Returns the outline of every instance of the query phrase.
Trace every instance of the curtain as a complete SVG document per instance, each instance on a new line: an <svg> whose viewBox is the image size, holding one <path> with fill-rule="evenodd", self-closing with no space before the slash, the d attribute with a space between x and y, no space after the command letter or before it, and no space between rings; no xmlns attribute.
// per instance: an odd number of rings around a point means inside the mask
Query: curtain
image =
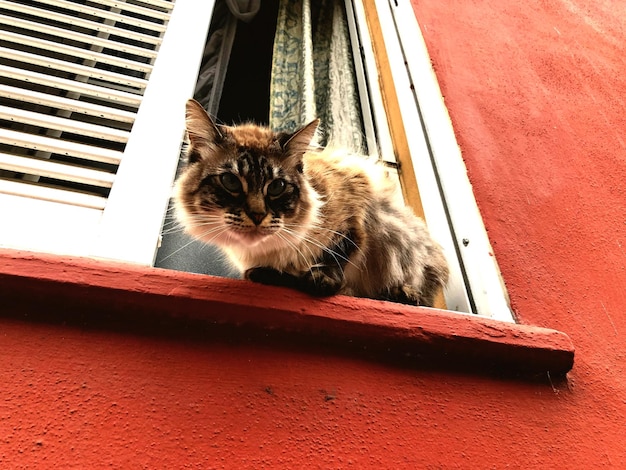
<svg viewBox="0 0 626 470"><path fill-rule="evenodd" d="M362 127L360 106L346 16L343 0L316 0L312 6L311 0L280 0L276 34L274 44L270 90L270 126L276 131L292 131L318 117L321 122L320 144L332 147L339 147L359 154L365 152L365 142Z"/></svg>
<svg viewBox="0 0 626 470"><path fill-rule="evenodd" d="M217 115L225 77L237 27L237 21L250 22L259 11L261 0L218 0L215 5L208 39L206 43L194 96L213 117Z"/></svg>

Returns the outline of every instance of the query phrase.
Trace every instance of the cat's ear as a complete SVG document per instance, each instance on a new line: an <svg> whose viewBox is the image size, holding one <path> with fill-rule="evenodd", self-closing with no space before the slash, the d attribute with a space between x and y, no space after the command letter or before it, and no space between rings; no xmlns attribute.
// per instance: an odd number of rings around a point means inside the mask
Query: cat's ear
<svg viewBox="0 0 626 470"><path fill-rule="evenodd" d="M282 139L281 146L282 148L288 156L302 156L305 152L309 150L314 142L316 136L316 132L319 125L319 119L316 119L302 127L291 134L284 135Z"/></svg>
<svg viewBox="0 0 626 470"><path fill-rule="evenodd" d="M210 146L223 139L222 133L204 109L200 103L193 99L189 99L186 104L186 128L191 145L196 148Z"/></svg>

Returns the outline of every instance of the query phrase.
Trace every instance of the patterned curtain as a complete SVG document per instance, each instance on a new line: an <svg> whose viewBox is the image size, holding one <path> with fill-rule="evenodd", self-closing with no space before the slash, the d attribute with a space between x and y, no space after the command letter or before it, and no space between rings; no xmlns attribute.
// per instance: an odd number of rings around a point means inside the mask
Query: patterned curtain
<svg viewBox="0 0 626 470"><path fill-rule="evenodd" d="M270 87L270 126L276 131L292 131L318 117L321 121L321 145L346 149L358 154L365 153L365 144L362 127L360 106L345 10L342 0L320 0L311 5L311 0L280 0L276 34L273 52L272 75Z"/></svg>

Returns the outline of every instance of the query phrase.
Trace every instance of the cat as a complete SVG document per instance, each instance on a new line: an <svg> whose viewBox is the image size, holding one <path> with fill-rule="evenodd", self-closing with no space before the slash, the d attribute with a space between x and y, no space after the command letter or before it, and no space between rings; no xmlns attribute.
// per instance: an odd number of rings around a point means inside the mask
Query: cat
<svg viewBox="0 0 626 470"><path fill-rule="evenodd" d="M188 140L186 155L187 162L175 184L174 197L177 218L188 233L198 240L219 246L245 279L261 283L295 288L315 296L341 294L385 300L415 305L432 306L436 295L447 284L448 267L441 247L431 238L423 221L404 205L397 187L384 168L359 157L342 155L335 151L317 148L314 144L318 119L291 133L276 133L265 127L253 124L216 125L197 101L189 100L186 107L186 124Z"/></svg>

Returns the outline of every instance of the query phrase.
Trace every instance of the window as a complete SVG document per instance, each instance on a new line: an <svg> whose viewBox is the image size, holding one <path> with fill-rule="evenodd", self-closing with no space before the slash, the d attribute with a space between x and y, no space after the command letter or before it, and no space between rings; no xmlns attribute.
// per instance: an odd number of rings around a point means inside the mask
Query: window
<svg viewBox="0 0 626 470"><path fill-rule="evenodd" d="M3 35L0 94L2 100L0 172L0 216L4 222L0 238L0 246L5 246L122 260L152 265L178 159L183 128L183 103L193 93L215 2L145 0L122 3L113 0L60 2L56 0L26 1L10 0L0 7ZM369 152L381 153L390 165L397 165L406 199L418 213L423 213L434 236L444 247L453 271L445 302L449 309L512 321L506 298L454 137L410 3L381 0L346 0L345 5L359 91L365 140ZM223 97L234 83L226 77ZM34 141L49 144L34 148Z"/></svg>

